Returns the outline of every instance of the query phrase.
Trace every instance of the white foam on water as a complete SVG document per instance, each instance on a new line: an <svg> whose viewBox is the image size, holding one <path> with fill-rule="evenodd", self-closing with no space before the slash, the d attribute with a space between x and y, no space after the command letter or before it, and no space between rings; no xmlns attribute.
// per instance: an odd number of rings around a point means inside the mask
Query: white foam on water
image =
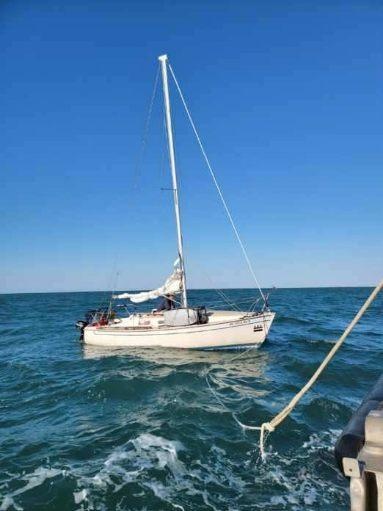
<svg viewBox="0 0 383 511"><path fill-rule="evenodd" d="M200 507L217 511L224 509L229 511L259 509L265 510L316 511L323 508L337 509L347 502L345 485L331 462L330 451L339 432L334 429L312 435L293 451L279 453L268 448L268 462L255 464L256 450L248 451L242 455L228 455L226 450L213 444L200 453L200 459L191 458L182 443L148 433L144 433L113 449L105 459L91 459L85 464L63 470L58 468L40 467L33 472L18 478L26 483L20 488L7 494L1 504L0 511L24 511L19 503L14 501L15 497L41 485L47 480L60 476L68 477L75 485L72 501L78 510L106 510L108 500L119 491L137 500L135 509L144 509L149 499L159 499L156 505L160 508L162 503L179 511ZM125 499L120 506L122 510L126 504ZM323 469L328 473L328 479L323 474ZM260 494L265 496L265 500L261 502Z"/></svg>
<svg viewBox="0 0 383 511"><path fill-rule="evenodd" d="M159 468L169 467L169 468L175 477L182 475L185 471L184 465L178 460L177 451L183 450L184 446L178 441L170 441L158 436L150 434L143 434L131 441L131 442L135 448L138 455L148 462L152 462L156 460Z"/></svg>
<svg viewBox="0 0 383 511"><path fill-rule="evenodd" d="M147 499L151 494L174 508L182 511L186 508L190 509L190 501L192 497L198 501L200 506L217 511L224 509L236 509L228 506L224 493L228 487L232 493L241 494L246 484L234 471L242 469L240 465L234 466L228 458L226 452L222 449L213 445L207 448L206 457L201 460L190 459L183 461L178 458L179 453L186 450L181 442L167 439L153 434L145 433L114 449L102 464L100 470L92 477L77 476L77 483L79 490L87 490L86 499L89 505L97 509L100 501L105 499L108 492L116 493L128 483L134 483L142 488L141 492L136 490L133 495ZM216 489L211 493L207 488L207 484Z"/></svg>
<svg viewBox="0 0 383 511"><path fill-rule="evenodd" d="M316 511L326 506L326 509L338 509L343 502L346 510L348 499L343 477L338 473L334 463L329 462L327 458L332 455L333 446L340 432L336 430L331 430L313 434L290 457L286 454L282 455L277 452L269 452L268 463L259 466L259 480L256 485L262 483L266 485L272 483L274 495L269 500L259 504L263 510L274 509L277 505L279 510L301 511L302 509ZM319 476L319 468L324 466L333 474L326 480L323 475Z"/></svg>
<svg viewBox="0 0 383 511"><path fill-rule="evenodd" d="M5 496L0 507L0 511L6 511L11 508L16 510L17 511L23 511L23 508L17 505L11 496L7 495L8 496Z"/></svg>
<svg viewBox="0 0 383 511"><path fill-rule="evenodd" d="M329 429L330 430L319 433L315 433L309 436L309 440L303 443L302 448L308 450L308 452L312 453L316 451L325 449L326 450L332 450L335 443L337 439L341 433L341 430Z"/></svg>
<svg viewBox="0 0 383 511"><path fill-rule="evenodd" d="M168 503L176 509L183 511L184 507L175 501L176 493L174 487L180 489L180 485L187 472L185 466L178 458L178 452L185 449L179 441L173 441L149 433L145 433L114 449L101 465L99 471L91 477L73 472L77 480L78 491L74 493L75 501L79 503L86 500L91 508L98 509L100 501L108 492L115 493L129 483L137 483L142 488L142 492L136 492L135 497L145 497L148 489L161 500ZM148 473L154 469L166 473L166 482L158 480L154 476L148 477Z"/></svg>
<svg viewBox="0 0 383 511"><path fill-rule="evenodd" d="M12 506L16 509L21 511L23 508L19 506L14 502L14 498L22 494L43 484L47 480L58 476L59 475L65 475L65 471L59 469L42 467L38 467L34 472L24 475L20 477L21 480L26 481L26 484L20 488L4 496L0 509L1 511L5 511Z"/></svg>
<svg viewBox="0 0 383 511"><path fill-rule="evenodd" d="M73 493L75 504L79 504L86 499L88 493L86 489L83 489L82 491L76 492Z"/></svg>

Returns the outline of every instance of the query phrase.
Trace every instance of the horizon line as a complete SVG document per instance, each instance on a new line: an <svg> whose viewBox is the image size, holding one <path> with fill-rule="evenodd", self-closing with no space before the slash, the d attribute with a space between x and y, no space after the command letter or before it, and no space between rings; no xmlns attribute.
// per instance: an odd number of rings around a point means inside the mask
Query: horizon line
<svg viewBox="0 0 383 511"><path fill-rule="evenodd" d="M122 290L113 290L115 291L107 290L71 290L67 291L28 291L6 292L0 293L0 296L30 294L51 294L96 293L111 293L127 292ZM374 288L374 285L318 285L316 286L289 286L285 287L267 286L261 287L262 290L295 289L330 289L343 288L347 289L358 288ZM207 288L189 288L188 291L213 291L218 289L221 290L259 290L255 287L211 287ZM144 289L131 289L127 291L135 292L148 291Z"/></svg>

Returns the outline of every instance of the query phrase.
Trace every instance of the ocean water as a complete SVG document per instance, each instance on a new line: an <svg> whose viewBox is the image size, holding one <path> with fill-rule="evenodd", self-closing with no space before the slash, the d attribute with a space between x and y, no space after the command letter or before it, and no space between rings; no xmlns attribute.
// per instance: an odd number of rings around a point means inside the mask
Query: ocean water
<svg viewBox="0 0 383 511"><path fill-rule="evenodd" d="M73 324L88 310L108 300L107 293L73 293L0 295L0 510L98 510L233 510L348 510L347 483L337 471L333 456L334 442L360 401L379 376L383 365L383 298L376 301L314 388L293 413L268 439L266 462L259 460L258 433L243 430L236 424L230 412L222 408L206 386L205 375L210 368L216 390L227 405L244 423L257 424L269 419L299 390L321 361L370 292L368 288L333 288L329 289L279 289L272 294L270 302L277 315L268 339L262 347L234 360L231 352L206 352L146 349L108 350L83 347ZM212 291L191 291L191 300L215 306L221 298ZM231 299L248 299L256 294L251 290L225 291Z"/></svg>

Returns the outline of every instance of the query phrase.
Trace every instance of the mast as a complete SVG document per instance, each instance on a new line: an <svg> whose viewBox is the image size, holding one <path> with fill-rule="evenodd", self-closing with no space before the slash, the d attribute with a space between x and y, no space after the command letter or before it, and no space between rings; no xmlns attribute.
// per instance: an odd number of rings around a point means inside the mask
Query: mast
<svg viewBox="0 0 383 511"><path fill-rule="evenodd" d="M173 189L173 194L175 211L178 245L178 252L180 263L180 268L182 272L182 306L187 308L187 296L183 249L183 244L180 213L179 202L178 184L176 168L171 115L168 82L167 65L168 55L161 55L159 59L161 66L163 86L164 101L165 109L169 156L172 177Z"/></svg>

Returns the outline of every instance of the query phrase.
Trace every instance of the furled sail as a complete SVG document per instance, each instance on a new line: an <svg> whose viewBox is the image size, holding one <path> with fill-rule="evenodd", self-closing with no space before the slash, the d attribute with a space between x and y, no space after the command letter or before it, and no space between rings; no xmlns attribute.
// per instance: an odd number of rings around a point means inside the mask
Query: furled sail
<svg viewBox="0 0 383 511"><path fill-rule="evenodd" d="M172 295L181 293L182 287L182 271L179 266L179 259L177 259L174 264L174 270L172 274L168 277L163 286L160 287L151 291L145 291L138 293L124 293L117 295L113 295L113 299L128 299L135 303L141 303L150 300L152 300L165 295L170 294Z"/></svg>

